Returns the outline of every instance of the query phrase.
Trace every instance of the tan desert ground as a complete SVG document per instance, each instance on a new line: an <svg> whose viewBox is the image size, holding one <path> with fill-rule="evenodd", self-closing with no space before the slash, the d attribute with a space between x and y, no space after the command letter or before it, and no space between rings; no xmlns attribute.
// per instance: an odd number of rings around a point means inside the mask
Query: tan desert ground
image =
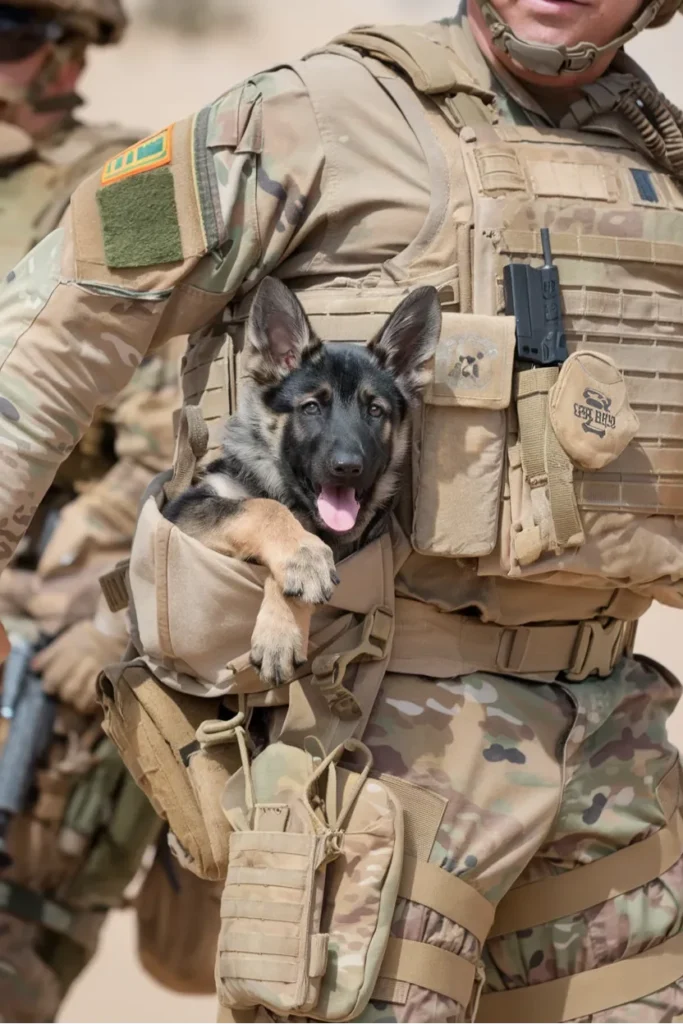
<svg viewBox="0 0 683 1024"><path fill-rule="evenodd" d="M310 50L336 33L354 25L373 22L418 22L449 15L455 6L443 0L295 0L127 0L133 21L127 38L119 49L94 55L82 89L87 100L84 116L89 120L117 120L140 129L140 136L193 112L250 73ZM62 1010L61 1022L104 1022L210 1022L216 1020L215 999L173 996L150 980L136 962L133 923L129 914L122 912L110 916L98 956L73 990ZM641 37L630 49L666 93L683 107L683 78L679 69L683 50L683 16L673 26ZM670 667L679 677L683 676L683 614L659 607L644 618L638 637L638 648ZM211 8L215 18L208 34L193 34L188 24L178 30L166 25L172 12L188 9ZM683 746L683 705L672 725L672 733Z"/></svg>

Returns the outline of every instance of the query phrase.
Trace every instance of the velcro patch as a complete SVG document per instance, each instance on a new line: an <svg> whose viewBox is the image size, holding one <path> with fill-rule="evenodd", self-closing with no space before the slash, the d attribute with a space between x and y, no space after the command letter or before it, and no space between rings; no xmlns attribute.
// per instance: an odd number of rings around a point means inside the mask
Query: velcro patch
<svg viewBox="0 0 683 1024"><path fill-rule="evenodd" d="M97 200L101 220L106 264L112 268L137 268L182 261L183 253L173 176L169 167L162 167L145 174L127 177L97 191Z"/></svg>
<svg viewBox="0 0 683 1024"><path fill-rule="evenodd" d="M108 161L104 166L101 177L101 186L109 186L126 178L159 168L171 163L172 155L172 125L159 133L133 145Z"/></svg>

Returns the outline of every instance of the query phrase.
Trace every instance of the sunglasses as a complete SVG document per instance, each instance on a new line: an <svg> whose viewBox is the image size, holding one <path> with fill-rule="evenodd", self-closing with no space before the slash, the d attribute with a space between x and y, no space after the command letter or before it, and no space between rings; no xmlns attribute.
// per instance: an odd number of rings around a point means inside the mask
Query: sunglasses
<svg viewBox="0 0 683 1024"><path fill-rule="evenodd" d="M14 8L10 5L0 4L0 62L13 62L28 58L48 42L58 42L63 39L66 33L65 27L55 20L46 18L37 11Z"/></svg>

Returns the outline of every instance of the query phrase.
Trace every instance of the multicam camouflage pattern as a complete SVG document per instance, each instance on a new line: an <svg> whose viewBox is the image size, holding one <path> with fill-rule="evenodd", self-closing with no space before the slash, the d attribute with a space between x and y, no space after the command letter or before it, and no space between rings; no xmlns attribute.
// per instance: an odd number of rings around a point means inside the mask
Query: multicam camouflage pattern
<svg viewBox="0 0 683 1024"><path fill-rule="evenodd" d="M680 768L677 748L667 739L667 721L680 696L680 684L656 663L640 658L622 660L609 678L592 677L580 684L525 682L511 677L477 673L453 681L392 675L387 678L365 736L375 758L375 768L419 789L422 801L441 800L443 809L429 860L466 882L495 906L512 887L571 873L650 837L668 824L680 795ZM394 916L393 936L441 947L476 964L483 955L486 972L486 994L517 989L619 963L681 933L683 922L683 858L660 875L616 898L543 926L490 939L482 951L476 939L456 922L422 906L400 900ZM402 1003L375 1000L356 1020L390 1022L471 1020L469 1009L412 984L400 996ZM683 980L593 1015L590 1019L609 1022L666 1021L683 1012ZM348 943L361 919L351 902L343 938ZM348 882L354 873L346 866Z"/></svg>
<svg viewBox="0 0 683 1024"><path fill-rule="evenodd" d="M388 676L365 736L378 768L445 797L448 803L429 859L465 881L495 904L515 884L567 872L647 837L667 822L661 787L677 783L678 753L666 736L666 722L679 697L680 686L653 662L624 659L608 679L591 678L580 684L537 684L481 673L450 681ZM682 859L659 880L588 911L524 932L489 940L485 948L486 991L500 991L538 983L614 963L677 934L683 926L683 863ZM480 953L476 940L459 925L417 905L399 901L394 921L394 935L439 945L476 963ZM405 1005L374 1004L358 1020L390 1022L466 1020L465 1008L412 985ZM662 1021L683 1012L683 982L628 1006L614 1008L591 1018L602 1021Z"/></svg>

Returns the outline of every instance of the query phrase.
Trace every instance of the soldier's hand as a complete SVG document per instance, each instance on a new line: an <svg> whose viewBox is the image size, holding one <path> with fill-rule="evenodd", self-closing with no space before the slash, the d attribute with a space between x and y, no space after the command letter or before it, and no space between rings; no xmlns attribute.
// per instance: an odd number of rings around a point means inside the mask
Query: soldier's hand
<svg viewBox="0 0 683 1024"><path fill-rule="evenodd" d="M10 644L5 629L0 622L0 665L5 660L10 650Z"/></svg>
<svg viewBox="0 0 683 1024"><path fill-rule="evenodd" d="M45 692L56 697L83 714L91 714L97 709L96 682L102 667L119 661L126 647L126 640L104 634L90 621L83 621L72 626L35 657L32 664L35 670L41 673Z"/></svg>

